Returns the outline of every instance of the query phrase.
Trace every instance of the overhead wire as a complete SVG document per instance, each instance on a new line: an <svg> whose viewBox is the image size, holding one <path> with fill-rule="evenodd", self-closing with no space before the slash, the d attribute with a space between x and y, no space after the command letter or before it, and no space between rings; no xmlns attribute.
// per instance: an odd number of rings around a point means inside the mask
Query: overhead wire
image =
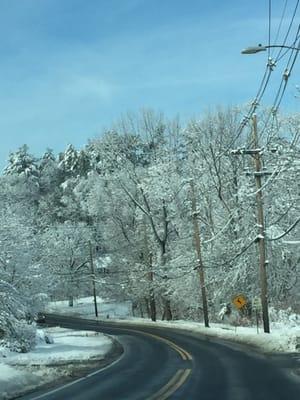
<svg viewBox="0 0 300 400"><path fill-rule="evenodd" d="M283 55L281 54L285 47L281 47L279 52L275 60L270 57L270 53L268 51L268 62L256 96L251 104L250 108L238 127L236 135L230 142L226 151L228 151L241 135L245 127L257 109L262 98L266 90L270 80L271 73L279 60L292 49L288 49ZM296 50L296 58L295 56L290 69L288 64L291 60L292 54L290 55L288 63L284 71L280 86L276 94L273 106L268 117L263 130L264 131L267 126L272 115L276 113L283 98L287 85L287 83L291 70L295 63L298 54L298 50ZM298 8L300 0L297 0L290 23L284 38L282 46L285 46L289 37ZM271 12L272 14L271 0L269 0L269 10L268 39L268 46L270 46L271 36ZM281 28L286 10L287 0L286 0L281 17L276 36L276 42L278 39L279 33ZM299 37L300 26L299 26L294 40L291 47L296 44Z"/></svg>
<svg viewBox="0 0 300 400"><path fill-rule="evenodd" d="M268 18L269 16L268 25L268 58L270 58L270 54L271 48L270 50L271 38L271 18L272 8L272 4L271 0L269 0L269 6L268 4L269 13Z"/></svg>
<svg viewBox="0 0 300 400"><path fill-rule="evenodd" d="M299 39L300 39L299 28L298 28L296 36L294 40L288 48L285 48L283 52L280 57L279 56L276 60L276 64L277 63L289 52L290 52L292 47L295 47Z"/></svg>
<svg viewBox="0 0 300 400"><path fill-rule="evenodd" d="M289 24L289 26L283 41L282 46L285 46L286 44L295 18L299 4L299 0L297 0L293 13L291 20ZM282 50L283 52L284 47L281 47L277 55L277 58L276 57L275 62L278 61L279 56L280 57Z"/></svg>
<svg viewBox="0 0 300 400"><path fill-rule="evenodd" d="M270 59L268 61L265 71L258 90L256 95L254 99L251 103L250 108L248 112L243 118L238 127L236 134L226 146L226 149L218 155L218 159L222 156L227 153L240 137L242 134L244 129L257 109L262 98L266 90L269 83L271 74L273 70L274 66Z"/></svg>
<svg viewBox="0 0 300 400"><path fill-rule="evenodd" d="M263 77L261 81L256 95L254 99L251 103L250 109L249 109L247 114L242 120L237 130L236 136L235 136L227 147L227 152L241 135L245 127L255 112L267 88L270 79L271 73L275 67L275 63L273 61L270 56L270 47L268 47L268 60ZM268 46L270 46L271 40L271 21L272 7L271 0L269 0L268 13Z"/></svg>
<svg viewBox="0 0 300 400"><path fill-rule="evenodd" d="M273 60L268 56L268 63L272 63L272 66L274 66L289 52L291 52L287 63L283 72L279 87L276 93L274 101L267 118L265 121L263 129L261 131L261 137L267 129L271 118L272 118L272 125L269 131L267 139L267 145L270 140L274 122L278 110L283 98L284 94L286 90L289 77L293 68L298 55L298 50L300 43L295 47L300 37L300 25L298 25L297 31L294 39L292 43L286 51L281 54L284 47L281 47L279 52L275 60ZM289 26L285 36L284 41L282 46L285 46L292 27L299 4L299 0L297 0ZM276 36L276 42L277 40L284 16L286 8L287 1L286 1ZM269 17L270 15L270 8L269 6ZM270 16L269 18L269 25L270 23ZM269 26L269 33L270 31L270 24ZM295 51L297 53L294 55ZM252 111L250 108L250 113ZM291 60L292 62L290 67Z"/></svg>
<svg viewBox="0 0 300 400"><path fill-rule="evenodd" d="M281 103L286 90L289 78L294 67L296 61L299 54L299 48L300 44L299 42L297 48L290 49L291 53L289 57L286 65L277 91L270 111L268 116L261 131L261 135L263 135L269 123L271 116L275 117L277 113ZM300 32L300 24L297 30L296 37L293 43L296 43L299 38ZM271 135L268 135L267 140L267 145L269 144Z"/></svg>
<svg viewBox="0 0 300 400"><path fill-rule="evenodd" d="M278 26L276 35L274 41L274 45L278 44L277 43L277 39L278 40L282 25L286 10L287 6L287 2L289 1L285 0L285 2L281 16L280 21Z"/></svg>

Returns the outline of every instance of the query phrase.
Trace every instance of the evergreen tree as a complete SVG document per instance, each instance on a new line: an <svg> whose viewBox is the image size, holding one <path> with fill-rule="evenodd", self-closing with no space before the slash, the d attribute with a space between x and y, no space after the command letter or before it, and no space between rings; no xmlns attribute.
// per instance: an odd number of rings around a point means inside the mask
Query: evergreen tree
<svg viewBox="0 0 300 400"><path fill-rule="evenodd" d="M19 148L16 152L10 154L8 164L4 170L4 174L11 175L15 174L24 177L33 179L37 181L39 176L39 172L36 158L32 156L29 152L29 147L25 144Z"/></svg>
<svg viewBox="0 0 300 400"><path fill-rule="evenodd" d="M79 153L72 144L69 144L64 152L59 155L59 162L58 166L62 171L65 177L65 180L69 178L75 177L79 175L80 169L80 160Z"/></svg>

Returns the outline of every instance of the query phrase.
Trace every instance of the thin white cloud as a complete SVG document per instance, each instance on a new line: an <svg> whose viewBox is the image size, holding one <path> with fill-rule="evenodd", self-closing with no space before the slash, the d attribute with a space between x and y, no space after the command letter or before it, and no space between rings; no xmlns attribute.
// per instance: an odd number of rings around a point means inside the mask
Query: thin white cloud
<svg viewBox="0 0 300 400"><path fill-rule="evenodd" d="M101 79L97 77L82 75L72 75L59 84L61 85L60 91L67 96L78 97L76 98L89 97L98 98L102 100L110 100L113 96L116 91L116 87L107 81Z"/></svg>

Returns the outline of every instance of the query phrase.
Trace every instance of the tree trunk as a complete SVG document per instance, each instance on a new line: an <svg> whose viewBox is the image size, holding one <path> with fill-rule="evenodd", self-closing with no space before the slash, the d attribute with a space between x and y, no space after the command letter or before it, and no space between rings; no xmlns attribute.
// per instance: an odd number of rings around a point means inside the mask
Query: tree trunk
<svg viewBox="0 0 300 400"><path fill-rule="evenodd" d="M73 295L69 295L69 307L73 307L74 303L74 300Z"/></svg>
<svg viewBox="0 0 300 400"><path fill-rule="evenodd" d="M150 286L149 295L150 315L151 320L154 322L156 321L156 304L153 286L153 267L152 256L152 252L149 252L149 266L150 270L149 275Z"/></svg>
<svg viewBox="0 0 300 400"><path fill-rule="evenodd" d="M150 294L150 314L151 320L155 322L156 320L156 304L154 296L153 289L151 289Z"/></svg>
<svg viewBox="0 0 300 400"><path fill-rule="evenodd" d="M171 308L171 305L170 300L166 299L164 299L164 309L163 313L162 320L166 320L169 321L173 319Z"/></svg>
<svg viewBox="0 0 300 400"><path fill-rule="evenodd" d="M149 300L146 296L144 299L146 307L146 310L148 318L150 318L151 313L150 311L150 307Z"/></svg>
<svg viewBox="0 0 300 400"><path fill-rule="evenodd" d="M170 299L163 297L163 305L164 309L163 311L162 320L168 320L166 321L172 320L173 316L172 315L171 307L171 303ZM162 241L161 244L161 264L162 266L165 265L166 259L166 241Z"/></svg>
<svg viewBox="0 0 300 400"><path fill-rule="evenodd" d="M139 303L140 317L143 318L144 318L143 307L142 303L140 301Z"/></svg>

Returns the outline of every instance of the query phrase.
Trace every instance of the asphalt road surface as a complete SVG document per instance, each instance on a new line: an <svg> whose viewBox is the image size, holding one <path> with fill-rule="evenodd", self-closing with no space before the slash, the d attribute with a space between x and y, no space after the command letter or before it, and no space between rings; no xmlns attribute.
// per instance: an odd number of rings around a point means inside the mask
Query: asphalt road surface
<svg viewBox="0 0 300 400"><path fill-rule="evenodd" d="M218 341L195 334L169 329L121 324L84 320L73 317L64 317L56 315L46 315L47 324L77 329L88 329L102 332L115 336L125 349L122 356L110 366L98 371L94 371L84 377L60 387L43 392L38 392L22 397L23 400L129 400L162 400L167 399L196 400L300 400L300 389L299 380L291 375L287 359L258 355L249 348Z"/></svg>

